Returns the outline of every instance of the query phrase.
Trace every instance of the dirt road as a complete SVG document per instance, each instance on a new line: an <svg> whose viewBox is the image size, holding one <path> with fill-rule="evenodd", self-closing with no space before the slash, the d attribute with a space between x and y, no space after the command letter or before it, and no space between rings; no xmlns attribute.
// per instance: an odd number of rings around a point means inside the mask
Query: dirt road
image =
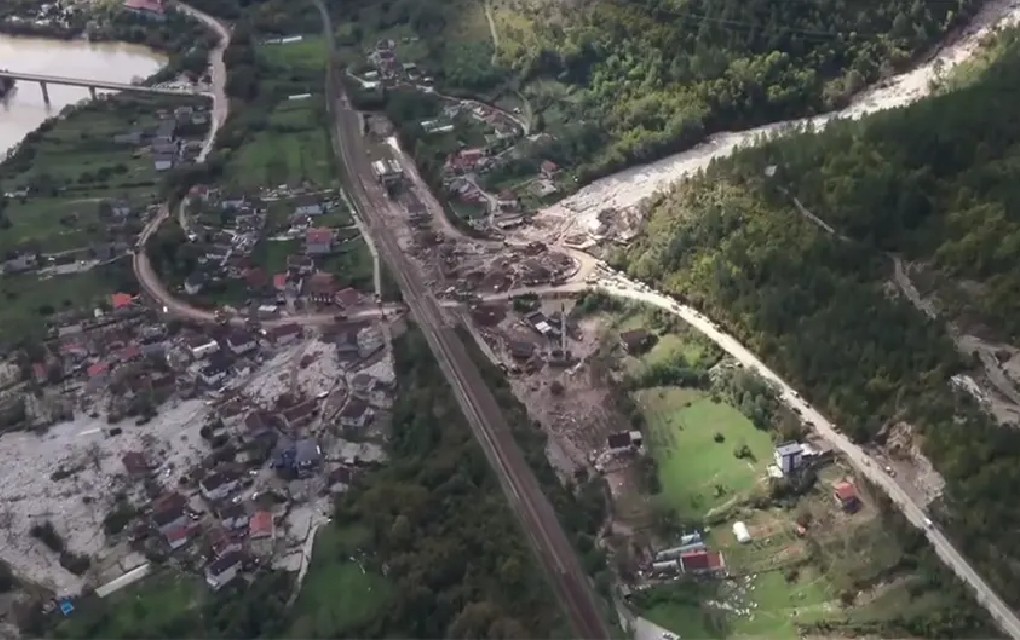
<svg viewBox="0 0 1020 640"><path fill-rule="evenodd" d="M210 76L213 94L213 109L211 126L196 161L200 163L205 161L214 147L216 134L226 121L229 114L229 100L225 92L226 80L226 69L224 61L224 54L230 40L230 29L218 20L189 5L178 2L177 7L184 13L202 22L219 36L219 42L209 55Z"/></svg>

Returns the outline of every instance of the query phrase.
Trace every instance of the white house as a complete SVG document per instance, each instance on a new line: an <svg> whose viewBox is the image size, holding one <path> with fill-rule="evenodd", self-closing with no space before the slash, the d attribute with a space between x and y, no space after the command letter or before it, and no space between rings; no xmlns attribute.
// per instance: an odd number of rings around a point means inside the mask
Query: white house
<svg viewBox="0 0 1020 640"><path fill-rule="evenodd" d="M746 543L751 540L751 536L747 527L744 522L738 521L733 524L732 529L736 540L740 543Z"/></svg>
<svg viewBox="0 0 1020 640"><path fill-rule="evenodd" d="M239 552L230 552L215 560L206 567L206 581L212 589L218 590L238 576L242 563L242 558Z"/></svg>
<svg viewBox="0 0 1020 640"><path fill-rule="evenodd" d="M204 341L199 340L194 342L189 348L189 351L193 359L198 360L210 355L219 351L219 345L214 339L209 339Z"/></svg>
<svg viewBox="0 0 1020 640"><path fill-rule="evenodd" d="M228 367L222 363L210 363L199 370L199 377L204 384L211 387L219 385L227 377Z"/></svg>
<svg viewBox="0 0 1020 640"><path fill-rule="evenodd" d="M775 449L774 456L776 466L786 475L794 473L801 465L804 451L802 443L792 442L780 445Z"/></svg>

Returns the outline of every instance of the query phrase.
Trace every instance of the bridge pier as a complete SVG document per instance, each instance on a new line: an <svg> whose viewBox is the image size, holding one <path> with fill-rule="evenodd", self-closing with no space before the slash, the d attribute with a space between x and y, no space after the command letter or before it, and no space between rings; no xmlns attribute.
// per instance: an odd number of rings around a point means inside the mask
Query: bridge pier
<svg viewBox="0 0 1020 640"><path fill-rule="evenodd" d="M43 81L39 82L42 93L44 104L48 105L50 104L50 100L48 92L48 87L47 82Z"/></svg>
<svg viewBox="0 0 1020 640"><path fill-rule="evenodd" d="M91 86L88 87L90 98L95 101L97 97L96 88L97 87Z"/></svg>

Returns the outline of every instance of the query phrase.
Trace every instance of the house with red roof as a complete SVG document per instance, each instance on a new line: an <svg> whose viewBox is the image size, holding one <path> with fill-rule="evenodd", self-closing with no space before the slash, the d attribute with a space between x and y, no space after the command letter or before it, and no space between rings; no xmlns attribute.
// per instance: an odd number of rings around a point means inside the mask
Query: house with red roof
<svg viewBox="0 0 1020 640"><path fill-rule="evenodd" d="M251 551L257 555L267 555L272 553L275 536L275 530L272 512L267 511L258 511L250 517L248 529Z"/></svg>
<svg viewBox="0 0 1020 640"><path fill-rule="evenodd" d="M332 229L326 228L313 228L306 231L305 252L308 255L323 255L331 253L333 249L334 233Z"/></svg>
<svg viewBox="0 0 1020 640"><path fill-rule="evenodd" d="M111 295L111 307L116 311L131 307L134 303L134 298L132 295L125 293L115 293Z"/></svg>
<svg viewBox="0 0 1020 640"><path fill-rule="evenodd" d="M680 565L684 573L695 575L717 575L725 573L725 562L721 552L704 549L680 554Z"/></svg>
<svg viewBox="0 0 1020 640"><path fill-rule="evenodd" d="M555 162L548 160L544 160L540 166L540 172L542 177L546 179L553 179L557 175L559 168Z"/></svg>
<svg viewBox="0 0 1020 640"><path fill-rule="evenodd" d="M834 498L843 510L849 513L856 512L860 506L860 498L855 486L852 483L844 481L836 484L833 489Z"/></svg>

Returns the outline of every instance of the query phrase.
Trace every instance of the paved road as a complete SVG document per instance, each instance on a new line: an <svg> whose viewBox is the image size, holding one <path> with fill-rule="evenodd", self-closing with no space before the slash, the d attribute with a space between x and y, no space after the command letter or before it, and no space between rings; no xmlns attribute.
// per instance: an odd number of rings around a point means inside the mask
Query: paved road
<svg viewBox="0 0 1020 640"><path fill-rule="evenodd" d="M563 287L538 287L480 296L485 300L504 300L523 293L554 295L586 289L597 289L612 295L645 303L673 313L703 333L747 368L756 370L761 376L773 384L786 404L800 413L801 417L817 432L839 449L855 468L873 484L883 490L911 524L922 530L938 556L960 579L971 587L978 602L984 607L999 626L1012 638L1020 640L1020 619L980 576L946 536L936 528L926 526L927 517L923 509L878 465L874 464L863 449L839 432L833 423L802 399L798 393L735 338L727 333L701 312L649 288L619 276L600 279L598 284L585 286L576 284Z"/></svg>
<svg viewBox="0 0 1020 640"><path fill-rule="evenodd" d="M367 231L373 238L381 257L390 265L411 311L416 318L485 453L549 576L553 587L563 603L572 626L579 638L609 638L610 634L588 579L553 509L524 458L500 409L472 359L454 329L445 325L440 307L423 282L418 271L405 257L392 230L387 225L387 217L401 219L394 204L376 182L362 144L360 115L351 108L344 93L339 71L334 69L327 80L327 94L331 99L330 109L335 117L334 143ZM331 20L325 7L317 1L323 20L324 34L333 51Z"/></svg>

